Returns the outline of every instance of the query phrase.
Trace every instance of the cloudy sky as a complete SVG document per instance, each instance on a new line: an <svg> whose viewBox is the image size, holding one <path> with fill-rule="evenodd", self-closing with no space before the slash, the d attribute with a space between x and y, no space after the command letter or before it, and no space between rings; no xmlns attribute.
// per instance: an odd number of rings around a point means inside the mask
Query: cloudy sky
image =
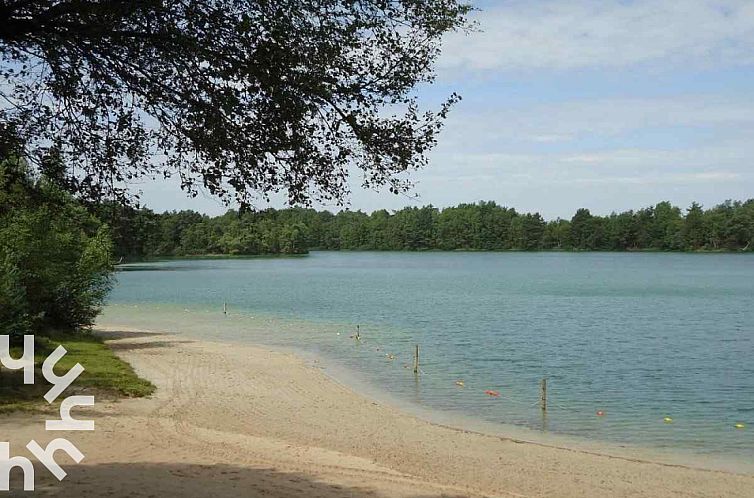
<svg viewBox="0 0 754 498"><path fill-rule="evenodd" d="M665 199L685 207L694 199L708 207L729 198L746 199L754 196L754 3L750 0L690 0L658 1L571 0L565 1L499 0L475 2L480 9L474 15L481 32L448 36L438 68L438 82L421 92L429 104L456 90L464 97L450 116L428 168L415 174L417 199L354 189L350 207L366 210L428 204L443 206L488 199L524 211L538 211L548 218L569 217L580 206L601 214L646 206ZM156 210L191 208L213 214L224 212L223 205L207 197L188 199L171 184L143 185L145 203Z"/></svg>

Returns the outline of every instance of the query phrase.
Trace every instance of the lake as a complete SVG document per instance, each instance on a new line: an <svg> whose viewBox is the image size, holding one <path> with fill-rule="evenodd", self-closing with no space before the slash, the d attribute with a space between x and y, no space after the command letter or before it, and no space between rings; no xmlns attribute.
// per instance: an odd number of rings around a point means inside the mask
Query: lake
<svg viewBox="0 0 754 498"><path fill-rule="evenodd" d="M441 253L314 252L306 257L184 260L125 265L100 323L173 332L214 340L252 342L292 348L325 360L336 378L413 407L449 417L520 428L525 431L631 447L682 452L704 458L754 463L754 256L745 254L587 253ZM548 411L544 417L538 405L541 378L548 378ZM411 370L414 345L420 345L421 372L416 377ZM359 324L362 341L350 338ZM500 392L499 398L487 395L486 389ZM223 315L223 302L228 304L228 316Z"/></svg>

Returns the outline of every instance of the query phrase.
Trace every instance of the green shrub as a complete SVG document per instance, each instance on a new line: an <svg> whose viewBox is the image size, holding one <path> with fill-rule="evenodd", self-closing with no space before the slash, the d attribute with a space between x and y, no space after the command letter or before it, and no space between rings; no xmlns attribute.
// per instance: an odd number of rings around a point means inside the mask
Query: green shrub
<svg viewBox="0 0 754 498"><path fill-rule="evenodd" d="M73 330L92 325L111 286L112 264L112 244L107 226L103 225L73 198L52 181L44 176L36 178L30 173L24 161L16 157L0 157L0 332L11 334L33 333L42 334L48 329Z"/></svg>

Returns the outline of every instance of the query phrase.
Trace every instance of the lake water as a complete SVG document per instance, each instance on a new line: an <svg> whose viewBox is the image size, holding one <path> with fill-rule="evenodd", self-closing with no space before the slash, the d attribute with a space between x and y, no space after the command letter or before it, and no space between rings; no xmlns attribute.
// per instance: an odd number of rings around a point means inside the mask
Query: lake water
<svg viewBox="0 0 754 498"><path fill-rule="evenodd" d="M316 252L304 257L167 261L125 266L100 323L182 333L212 340L251 342L289 347L326 358L335 375L422 410L492 424L520 427L523 431L608 443L618 447L639 447L754 465L754 257L746 254L480 253L426 253ZM538 406L539 382L547 376L549 408L545 417ZM420 344L421 373L415 377L411 368L414 345ZM359 323L362 342L350 339ZM485 394L486 389L500 392L499 398ZM228 316L221 313L224 300L228 302Z"/></svg>

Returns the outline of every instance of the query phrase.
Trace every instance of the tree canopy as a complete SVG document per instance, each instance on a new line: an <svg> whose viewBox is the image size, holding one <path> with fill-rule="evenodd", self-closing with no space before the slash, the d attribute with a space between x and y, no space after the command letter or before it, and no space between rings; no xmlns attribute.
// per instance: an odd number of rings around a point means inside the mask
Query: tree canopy
<svg viewBox="0 0 754 498"><path fill-rule="evenodd" d="M694 202L685 212L667 202L638 210L599 216L582 207L570 220L558 219L547 221L538 213L520 213L492 202L483 202L439 209L432 206L410 207L391 213L381 209L372 213L345 210L338 213L299 208L241 213L231 211L214 218L191 211L155 213L147 209L138 210L117 205L103 206L99 216L111 223L117 255L134 258L218 254L240 255L304 253L311 249L338 250L469 250L492 251L515 250L622 251L652 250L658 251L754 251L754 198L745 202L730 200L706 210Z"/></svg>
<svg viewBox="0 0 754 498"><path fill-rule="evenodd" d="M0 10L0 139L17 136L26 148L23 155L38 167L51 151L67 166L67 186L84 198L127 198L126 185L143 177L178 176L184 189L194 196L200 188L243 207L257 197L283 191L291 203L307 203L313 199L343 202L347 194L349 170L360 170L364 187L386 187L397 194L411 187L403 173L424 165L450 106L459 98L454 93L435 111L422 110L414 88L434 79L433 68L444 32L465 28L469 7L457 0L151 0L129 1L73 0L2 0Z"/></svg>

